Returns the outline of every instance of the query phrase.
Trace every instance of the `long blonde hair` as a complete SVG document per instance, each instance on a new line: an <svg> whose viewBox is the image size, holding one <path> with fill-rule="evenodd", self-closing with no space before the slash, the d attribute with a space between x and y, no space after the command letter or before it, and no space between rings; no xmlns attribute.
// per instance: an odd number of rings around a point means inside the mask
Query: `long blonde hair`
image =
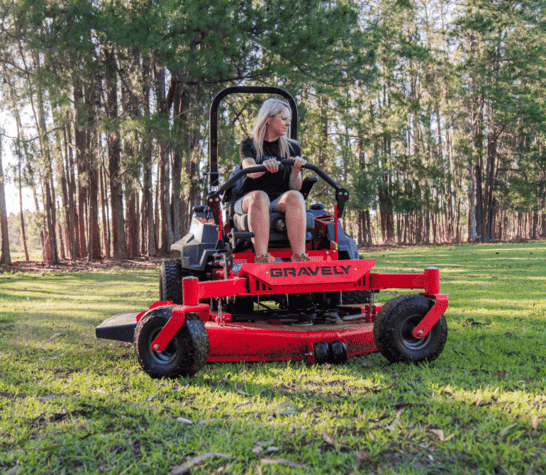
<svg viewBox="0 0 546 475"><path fill-rule="evenodd" d="M267 126L267 120L276 116L286 110L288 115L291 117L291 109L288 103L280 99L274 98L265 100L260 109L255 121L252 133L254 144L256 151L256 162L260 164L263 160L263 144ZM295 141L285 136L281 136L279 139L279 149L281 157L284 159L290 158L290 144L295 142Z"/></svg>

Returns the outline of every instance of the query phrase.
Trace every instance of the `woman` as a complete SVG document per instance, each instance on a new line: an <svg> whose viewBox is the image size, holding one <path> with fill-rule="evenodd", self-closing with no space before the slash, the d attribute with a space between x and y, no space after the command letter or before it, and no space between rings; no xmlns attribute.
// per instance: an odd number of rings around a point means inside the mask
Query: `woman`
<svg viewBox="0 0 546 475"><path fill-rule="evenodd" d="M270 229L269 213L275 211L284 213L288 236L293 254L291 260L295 262L308 261L309 257L305 253L306 215L304 200L300 192L302 182L301 167L307 162L300 157L301 149L297 142L286 137L285 134L291 123L291 114L289 105L281 99L268 99L263 104L256 118L251 138L244 140L240 146L241 165L243 169L263 164L268 172L251 173L245 177L241 191L241 196L235 204L235 212L239 214L248 214L249 230L254 233L253 243L256 255L255 263L272 263L276 259L267 252ZM294 165L288 169L279 167L280 159L294 159Z"/></svg>

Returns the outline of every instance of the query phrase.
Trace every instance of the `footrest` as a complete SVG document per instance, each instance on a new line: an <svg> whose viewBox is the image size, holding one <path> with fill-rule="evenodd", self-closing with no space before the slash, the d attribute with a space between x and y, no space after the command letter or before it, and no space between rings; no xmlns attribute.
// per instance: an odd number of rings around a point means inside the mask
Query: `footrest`
<svg viewBox="0 0 546 475"><path fill-rule="evenodd" d="M97 338L121 341L133 343L134 339L134 333L137 323L136 317L140 312L124 312L111 317L103 322L97 327L95 329Z"/></svg>

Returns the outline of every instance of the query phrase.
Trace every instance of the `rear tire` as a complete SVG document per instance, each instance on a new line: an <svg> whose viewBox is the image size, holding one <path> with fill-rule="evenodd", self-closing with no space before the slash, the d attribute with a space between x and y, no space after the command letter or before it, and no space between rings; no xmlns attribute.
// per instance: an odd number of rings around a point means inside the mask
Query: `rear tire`
<svg viewBox="0 0 546 475"><path fill-rule="evenodd" d="M208 334L203 323L197 314L191 313L186 315L184 324L164 350L160 352L153 351L150 345L171 317L174 306L166 306L150 310L139 321L135 330L134 344L138 360L143 370L153 378L174 378L191 376L198 372L204 365L208 356L209 348Z"/></svg>
<svg viewBox="0 0 546 475"><path fill-rule="evenodd" d="M182 304L182 281L183 273L180 260L175 260L173 261L163 261L160 267L159 278L159 301L171 301L176 304Z"/></svg>
<svg viewBox="0 0 546 475"><path fill-rule="evenodd" d="M412 362L417 363L424 361L432 361L440 355L446 343L448 330L445 316L442 316L426 336L422 338L413 337L412 332L425 316L433 305L431 300L423 296L400 296L387 302L380 310L374 324L374 339L380 353L392 363L403 362L408 363Z"/></svg>

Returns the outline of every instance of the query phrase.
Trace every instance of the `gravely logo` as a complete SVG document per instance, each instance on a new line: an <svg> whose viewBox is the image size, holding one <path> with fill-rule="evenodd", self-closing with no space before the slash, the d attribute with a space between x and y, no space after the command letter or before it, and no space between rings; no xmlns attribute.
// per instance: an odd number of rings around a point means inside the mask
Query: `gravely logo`
<svg viewBox="0 0 546 475"><path fill-rule="evenodd" d="M271 277L303 276L332 275L348 275L351 267L350 265L346 266L336 265L334 266L319 266L315 267L287 268L271 268L270 273Z"/></svg>

